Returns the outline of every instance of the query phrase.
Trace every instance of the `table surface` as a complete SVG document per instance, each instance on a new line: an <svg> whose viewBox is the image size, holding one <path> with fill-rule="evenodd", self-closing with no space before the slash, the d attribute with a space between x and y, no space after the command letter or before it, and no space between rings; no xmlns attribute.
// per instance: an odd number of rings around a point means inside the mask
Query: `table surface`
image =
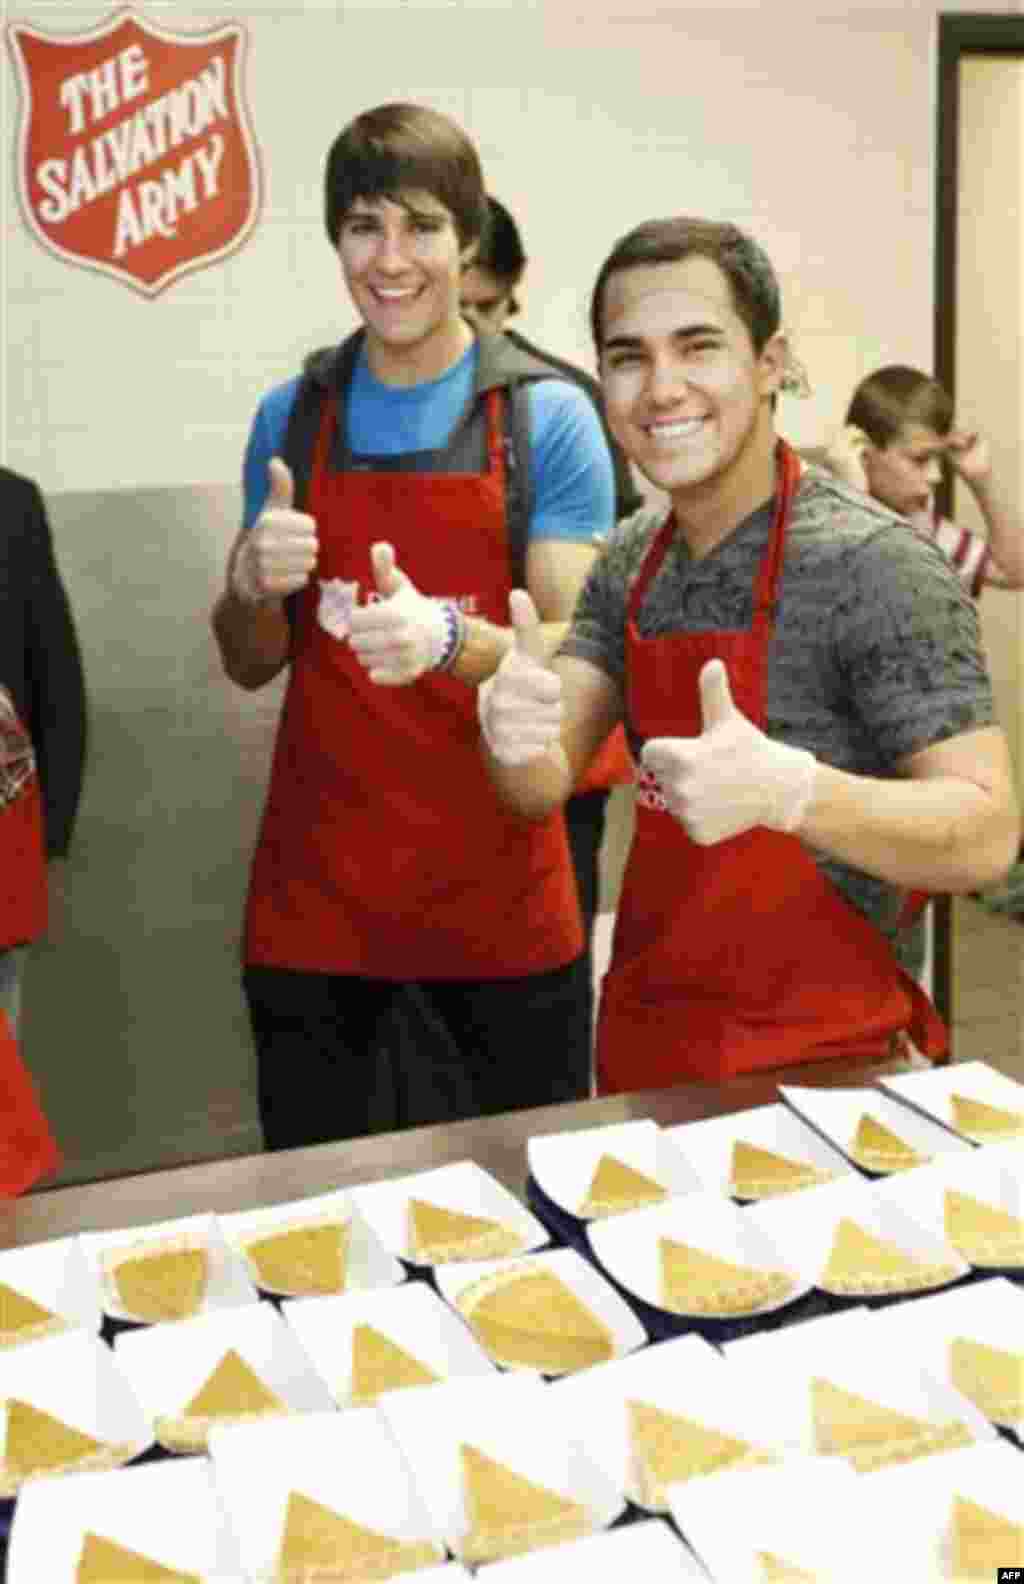
<svg viewBox="0 0 1024 1584"><path fill-rule="evenodd" d="M256 1208L410 1173L465 1159L474 1160L521 1198L526 1185L526 1141L535 1136L643 1118L668 1126L776 1103L779 1083L834 1087L869 1085L886 1074L911 1070L917 1064L900 1059L870 1062L843 1058L733 1078L720 1085L692 1084L506 1113L492 1117L359 1138L298 1150L241 1157L33 1193L0 1205L0 1249L9 1249L81 1232L118 1229L195 1214Z"/></svg>

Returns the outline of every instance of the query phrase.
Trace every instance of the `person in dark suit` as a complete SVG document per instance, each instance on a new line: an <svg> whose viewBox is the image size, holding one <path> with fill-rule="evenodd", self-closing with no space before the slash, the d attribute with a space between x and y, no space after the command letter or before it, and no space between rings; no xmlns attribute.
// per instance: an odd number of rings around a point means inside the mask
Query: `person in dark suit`
<svg viewBox="0 0 1024 1584"><path fill-rule="evenodd" d="M8 702L9 719L20 723L31 745L35 772L23 789L38 796L39 814L34 840L41 848L38 864L29 864L25 820L10 815L0 826L0 1006L17 1028L21 972L26 947L46 928L45 865L66 858L82 790L86 740L86 696L81 655L68 598L57 566L46 509L35 482L0 467L0 691ZM3 842L14 842L16 829L20 860L15 864L13 849L5 854ZM22 811L24 796L9 807Z"/></svg>

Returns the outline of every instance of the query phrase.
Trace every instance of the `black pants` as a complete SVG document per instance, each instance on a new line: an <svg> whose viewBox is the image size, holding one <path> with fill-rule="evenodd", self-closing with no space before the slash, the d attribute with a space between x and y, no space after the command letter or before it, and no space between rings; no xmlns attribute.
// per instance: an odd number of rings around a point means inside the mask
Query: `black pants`
<svg viewBox="0 0 1024 1584"><path fill-rule="evenodd" d="M243 978L257 1050L259 1111L267 1150L278 1150L402 1128L578 1099L588 1094L590 1057L585 1018L581 1016L578 966L575 962L548 973L499 981L419 981L417 991L448 1037L428 1040L380 1038L383 1019L404 987L390 982L257 966L247 966Z"/></svg>

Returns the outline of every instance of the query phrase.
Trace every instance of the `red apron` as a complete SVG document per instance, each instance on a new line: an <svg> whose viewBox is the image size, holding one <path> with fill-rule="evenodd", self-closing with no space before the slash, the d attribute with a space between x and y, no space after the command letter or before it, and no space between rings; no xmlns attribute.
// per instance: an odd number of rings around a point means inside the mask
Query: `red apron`
<svg viewBox="0 0 1024 1584"><path fill-rule="evenodd" d="M946 1048L946 1029L920 987L903 971L883 935L842 897L797 837L759 827L707 848L694 843L666 808L653 778L640 774L635 827L615 928L611 964L603 985L597 1044L598 1089L603 1094L696 1080L718 1081L747 1071L826 1059L841 1054L885 1056L893 1034L906 1029L922 1052L935 1057ZM777 504L769 543L756 580L753 624L749 630L685 633L645 640L636 628L641 602L677 530L671 515L649 551L630 596L626 636L629 715L642 737L698 735L702 728L697 677L705 663L716 656L725 662L736 707L763 730L766 724L767 666L789 517L800 470L796 455L780 440Z"/></svg>
<svg viewBox="0 0 1024 1584"><path fill-rule="evenodd" d="M24 1192L39 1178L60 1166L62 1157L39 1103L34 1084L22 1061L14 1035L5 1013L0 1009L0 1198L10 1198Z"/></svg>
<svg viewBox="0 0 1024 1584"><path fill-rule="evenodd" d="M0 804L0 950L32 941L42 935L46 928L48 903L45 844L40 786L37 775L33 774L8 804Z"/></svg>
<svg viewBox="0 0 1024 1584"><path fill-rule="evenodd" d="M424 594L457 598L468 612L507 626L510 580L499 390L488 394L488 470L480 474L330 470L328 464L337 418L334 402L326 402L313 461L308 508L319 526L319 567L300 598L292 666L249 894L245 950L247 962L394 980L508 978L552 970L579 956L583 946L575 884L561 813L537 823L501 807L480 753L475 690L444 674L429 675L404 688L372 683L345 640L332 635L318 622L319 580L343 579L363 602L374 588L369 546L383 538L394 545L398 564Z"/></svg>
<svg viewBox="0 0 1024 1584"><path fill-rule="evenodd" d="M629 750L624 728L617 726L599 749L573 788L573 795L631 783L635 778L636 768Z"/></svg>

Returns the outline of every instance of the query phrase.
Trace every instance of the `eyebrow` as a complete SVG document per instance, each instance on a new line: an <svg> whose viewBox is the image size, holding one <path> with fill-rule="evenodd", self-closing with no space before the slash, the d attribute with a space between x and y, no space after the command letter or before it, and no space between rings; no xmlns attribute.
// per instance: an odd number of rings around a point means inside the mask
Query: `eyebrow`
<svg viewBox="0 0 1024 1584"><path fill-rule="evenodd" d="M720 336L724 334L723 326L716 324L698 324L678 328L670 333L674 339L686 340L707 335ZM644 343L646 338L640 336L618 335L607 338L604 342L604 351L622 348L640 348Z"/></svg>

